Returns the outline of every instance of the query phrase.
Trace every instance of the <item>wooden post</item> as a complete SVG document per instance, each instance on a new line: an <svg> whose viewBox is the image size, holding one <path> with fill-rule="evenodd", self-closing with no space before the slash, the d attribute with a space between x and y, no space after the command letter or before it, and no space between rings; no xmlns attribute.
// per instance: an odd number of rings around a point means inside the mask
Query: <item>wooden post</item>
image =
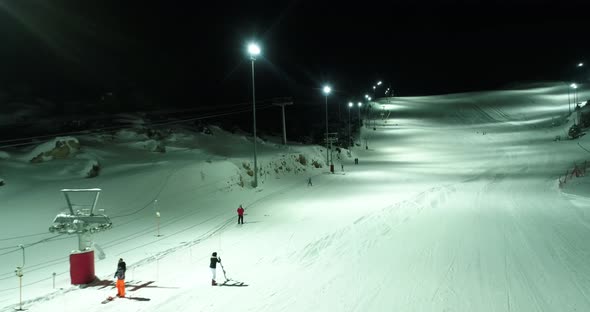
<svg viewBox="0 0 590 312"><path fill-rule="evenodd" d="M24 309L22 307L22 275L23 277L22 267L17 267L15 272L16 274L19 278L19 308L14 310L18 311L24 311Z"/></svg>

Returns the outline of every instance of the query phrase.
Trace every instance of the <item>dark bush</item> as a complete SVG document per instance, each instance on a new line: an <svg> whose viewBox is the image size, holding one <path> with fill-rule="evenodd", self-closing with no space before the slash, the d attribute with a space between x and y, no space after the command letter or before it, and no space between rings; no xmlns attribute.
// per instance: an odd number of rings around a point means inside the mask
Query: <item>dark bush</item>
<svg viewBox="0 0 590 312"><path fill-rule="evenodd" d="M571 126L568 132L568 136L573 139L578 138L581 134L581 128L579 125L575 124Z"/></svg>

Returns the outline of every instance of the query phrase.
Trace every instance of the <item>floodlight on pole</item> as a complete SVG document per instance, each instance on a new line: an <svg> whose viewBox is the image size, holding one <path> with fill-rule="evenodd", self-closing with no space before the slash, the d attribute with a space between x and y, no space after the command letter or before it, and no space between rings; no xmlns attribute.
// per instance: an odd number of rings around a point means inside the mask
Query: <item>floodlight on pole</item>
<svg viewBox="0 0 590 312"><path fill-rule="evenodd" d="M568 98L568 113L571 114L571 95L570 97L571 91L571 87L567 82L563 81L562 81L565 85L567 90Z"/></svg>
<svg viewBox="0 0 590 312"><path fill-rule="evenodd" d="M362 104L361 102L358 102L358 121L359 127L358 125L359 133L359 142L360 144L360 139L361 123L361 117L360 112Z"/></svg>
<svg viewBox="0 0 590 312"><path fill-rule="evenodd" d="M369 96L368 98L367 96L368 105L366 115L366 119L367 121L365 125L368 128L370 125L370 121L372 110L371 112L372 107L370 103L370 102L372 98Z"/></svg>
<svg viewBox="0 0 590 312"><path fill-rule="evenodd" d="M248 53L250 54L252 79L252 90L253 98L252 96L253 110L253 128L254 162L254 182L253 187L257 187L258 185L257 157L256 148L256 113L255 90L255 85L254 64L257 55L259 55L261 51L259 46L253 42L248 45Z"/></svg>
<svg viewBox="0 0 590 312"><path fill-rule="evenodd" d="M353 106L353 104L354 103L350 102L348 104L349 107L348 112L348 140L347 145L349 145L351 141L351 121L350 112Z"/></svg>
<svg viewBox="0 0 590 312"><path fill-rule="evenodd" d="M382 83L382 81L378 81L377 84L377 85L381 85Z"/></svg>
<svg viewBox="0 0 590 312"><path fill-rule="evenodd" d="M577 91L578 85L576 83L572 83L571 85L570 83L570 87L574 89L574 97L573 95L574 108L575 110L575 106L577 103Z"/></svg>
<svg viewBox="0 0 590 312"><path fill-rule="evenodd" d="M258 45L254 43L250 43L248 46L248 53L252 56L254 57L260 54L261 51L259 46Z"/></svg>
<svg viewBox="0 0 590 312"><path fill-rule="evenodd" d="M326 85L326 86L323 87L323 92L325 95L325 109L326 129L326 161L327 159L326 163L330 165L329 161L328 141L328 133L329 129L328 124L328 109L327 102L328 96L331 91L331 87Z"/></svg>
<svg viewBox="0 0 590 312"><path fill-rule="evenodd" d="M577 67L582 67L585 65L583 64L585 63L581 62L577 64Z"/></svg>

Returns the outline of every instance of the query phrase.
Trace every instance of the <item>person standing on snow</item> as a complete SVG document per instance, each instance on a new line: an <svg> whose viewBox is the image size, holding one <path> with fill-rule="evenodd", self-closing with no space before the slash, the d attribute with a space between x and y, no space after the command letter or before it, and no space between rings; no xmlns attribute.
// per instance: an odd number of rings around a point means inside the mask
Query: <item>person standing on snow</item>
<svg viewBox="0 0 590 312"><path fill-rule="evenodd" d="M221 263L221 261L220 257L217 256L217 252L213 252L210 260L210 267L212 274L212 286L216 286L217 285L216 278L216 265L217 263Z"/></svg>
<svg viewBox="0 0 590 312"><path fill-rule="evenodd" d="M310 176L308 179L308 186L312 186L312 180Z"/></svg>
<svg viewBox="0 0 590 312"><path fill-rule="evenodd" d="M243 224L243 219L244 209L241 204L237 210L238 216L238 224Z"/></svg>
<svg viewBox="0 0 590 312"><path fill-rule="evenodd" d="M125 281L126 263L122 260L124 259L120 258L118 263L116 272L113 278L117 278L116 286L117 288L117 296L120 297L125 297Z"/></svg>

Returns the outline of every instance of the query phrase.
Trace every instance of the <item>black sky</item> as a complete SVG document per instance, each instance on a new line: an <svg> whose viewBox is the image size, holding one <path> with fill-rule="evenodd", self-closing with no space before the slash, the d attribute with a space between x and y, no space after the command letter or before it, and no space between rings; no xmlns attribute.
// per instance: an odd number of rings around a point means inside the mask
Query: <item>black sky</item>
<svg viewBox="0 0 590 312"><path fill-rule="evenodd" d="M378 78L394 89L397 95L424 95L499 88L520 82L544 80L567 80L573 73L576 62L587 59L590 52L588 6L585 1L561 2L539 1L505 1L481 2L457 1L216 1L57 1L16 1L0 0L0 82L4 86L25 86L41 97L66 99L83 98L110 91L140 90L159 101L168 101L172 105L189 106L204 102L231 103L250 100L250 64L245 48L249 39L259 40L264 54L255 62L257 98L288 96L307 102L322 98L319 88L327 81L336 91L335 97L338 101L359 100Z"/></svg>

